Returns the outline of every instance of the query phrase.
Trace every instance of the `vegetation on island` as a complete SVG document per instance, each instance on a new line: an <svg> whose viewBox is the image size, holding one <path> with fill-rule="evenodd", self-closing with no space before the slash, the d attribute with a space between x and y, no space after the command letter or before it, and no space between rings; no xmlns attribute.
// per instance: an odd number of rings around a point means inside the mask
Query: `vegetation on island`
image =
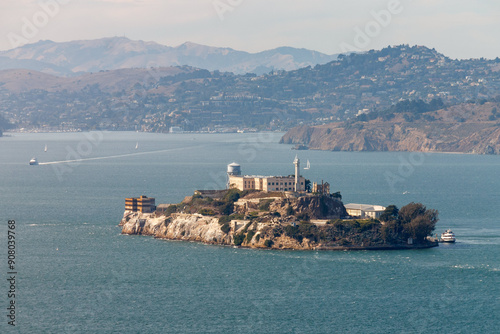
<svg viewBox="0 0 500 334"><path fill-rule="evenodd" d="M389 205L379 219L360 219L346 218L346 212L333 219L317 221L331 213L331 203L338 203L343 207L339 199L340 193L332 195L311 194L302 199L291 200L277 196L284 193L273 193L274 198L269 198L270 194L258 191L240 191L236 189L220 191L216 198L196 194L187 198L181 203L169 206L163 214L168 215L175 213L197 214L217 218L221 232L228 236L232 236L232 243L236 246L252 246L280 248L285 247L282 243L291 240L300 245L314 245L325 248L348 247L381 247L407 245L412 238L414 245L424 245L433 243L427 239L432 233L438 220L438 210L428 209L421 203L410 203L400 209L393 205ZM242 207L234 204L240 199L248 201ZM232 222L239 222L237 228Z"/></svg>

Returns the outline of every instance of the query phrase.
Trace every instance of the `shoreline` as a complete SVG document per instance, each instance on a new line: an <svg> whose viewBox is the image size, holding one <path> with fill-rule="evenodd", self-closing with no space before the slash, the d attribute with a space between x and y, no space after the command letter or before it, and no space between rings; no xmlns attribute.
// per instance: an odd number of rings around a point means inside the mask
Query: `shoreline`
<svg viewBox="0 0 500 334"><path fill-rule="evenodd" d="M274 227L281 228L286 225L267 222L255 223L252 235L244 242L236 243L235 239L240 235L245 234L251 223L232 221L230 231L223 232L217 218L195 214L175 214L171 216L148 214L134 214L130 216L131 212L125 211L124 216L119 225L122 229L121 234L128 235L148 236L159 240L191 242L227 247L269 250L291 250L314 251L343 251L400 250L424 249L438 247L439 242L431 240L423 244L379 244L373 245L353 244L343 246L328 242L328 244L313 239L305 238L299 241L290 235L282 234L273 237L265 236L263 230ZM262 238L255 239L256 235L262 236Z"/></svg>

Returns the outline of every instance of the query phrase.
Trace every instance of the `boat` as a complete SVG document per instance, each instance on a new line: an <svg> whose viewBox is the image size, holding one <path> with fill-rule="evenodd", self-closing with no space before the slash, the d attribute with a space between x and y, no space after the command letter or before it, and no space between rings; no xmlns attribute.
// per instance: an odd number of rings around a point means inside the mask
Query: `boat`
<svg viewBox="0 0 500 334"><path fill-rule="evenodd" d="M44 152L47 152L47 144L45 144Z"/></svg>
<svg viewBox="0 0 500 334"><path fill-rule="evenodd" d="M306 167L305 166L304 170L309 170L310 168L310 164L309 160L307 160Z"/></svg>
<svg viewBox="0 0 500 334"><path fill-rule="evenodd" d="M38 165L38 162L36 157L34 157L29 161L29 165Z"/></svg>
<svg viewBox="0 0 500 334"><path fill-rule="evenodd" d="M454 233L453 234L452 230L448 229L448 230L441 234L440 242L452 243L456 241L456 239Z"/></svg>
<svg viewBox="0 0 500 334"><path fill-rule="evenodd" d="M137 150L139 146L137 141L135 148Z"/></svg>

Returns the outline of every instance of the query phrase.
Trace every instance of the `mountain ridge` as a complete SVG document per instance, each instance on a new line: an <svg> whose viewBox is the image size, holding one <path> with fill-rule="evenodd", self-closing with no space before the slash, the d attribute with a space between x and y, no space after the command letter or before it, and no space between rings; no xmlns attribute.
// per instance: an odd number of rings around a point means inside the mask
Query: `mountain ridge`
<svg viewBox="0 0 500 334"><path fill-rule="evenodd" d="M22 68L39 71L60 76L72 76L87 72L98 72L102 70L109 70L127 68L138 68L165 67L186 65L206 69L212 71L216 70L238 74L252 73L261 74L274 70L291 70L318 64L323 64L336 59L338 55L328 55L315 51L290 47L280 47L255 53L241 51L226 47L215 47L189 42L173 47L149 41L131 40L125 37L109 37L93 40L81 40L65 42L56 42L45 40L4 51L0 51L0 69L9 69Z"/></svg>

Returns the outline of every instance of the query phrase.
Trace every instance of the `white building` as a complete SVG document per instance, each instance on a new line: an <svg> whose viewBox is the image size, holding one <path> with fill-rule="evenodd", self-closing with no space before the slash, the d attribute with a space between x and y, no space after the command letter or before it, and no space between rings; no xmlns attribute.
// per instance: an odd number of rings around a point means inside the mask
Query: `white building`
<svg viewBox="0 0 500 334"><path fill-rule="evenodd" d="M384 211L385 211L386 207L378 205L360 204L350 203L345 205L346 210L349 215L354 217L378 219Z"/></svg>

